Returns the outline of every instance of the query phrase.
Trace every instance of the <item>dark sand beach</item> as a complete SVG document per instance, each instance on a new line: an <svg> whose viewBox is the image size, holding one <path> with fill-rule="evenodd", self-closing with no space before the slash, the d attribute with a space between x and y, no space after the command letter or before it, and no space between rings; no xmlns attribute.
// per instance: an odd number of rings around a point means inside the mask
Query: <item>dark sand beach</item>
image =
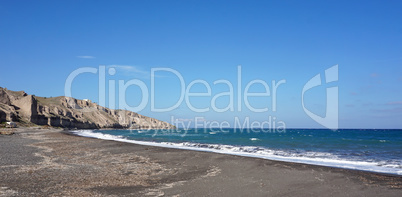
<svg viewBox="0 0 402 197"><path fill-rule="evenodd" d="M74 136L65 131L52 129L29 129L19 128L13 136L0 136L0 196L402 196L402 176L397 176L326 167L283 162L221 154L146 146Z"/></svg>

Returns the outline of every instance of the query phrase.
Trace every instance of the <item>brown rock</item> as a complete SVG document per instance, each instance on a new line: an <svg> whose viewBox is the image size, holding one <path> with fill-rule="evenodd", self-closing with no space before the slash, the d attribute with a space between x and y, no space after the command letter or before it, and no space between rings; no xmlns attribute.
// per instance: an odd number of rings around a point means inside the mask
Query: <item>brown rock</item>
<svg viewBox="0 0 402 197"><path fill-rule="evenodd" d="M87 129L96 128L138 128L161 129L170 129L175 127L168 123L132 112L124 110L117 110L109 109L86 100L76 100L78 99L63 96L51 98L46 98L29 95L22 91L17 92L4 89L0 87L0 120L14 120L16 119L33 123L39 125L45 125L57 127L74 128L83 128Z"/></svg>

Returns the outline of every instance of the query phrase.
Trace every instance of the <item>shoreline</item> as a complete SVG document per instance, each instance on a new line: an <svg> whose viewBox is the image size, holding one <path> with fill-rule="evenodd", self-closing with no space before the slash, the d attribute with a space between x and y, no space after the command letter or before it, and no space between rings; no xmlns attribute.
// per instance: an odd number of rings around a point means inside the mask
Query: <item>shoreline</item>
<svg viewBox="0 0 402 197"><path fill-rule="evenodd" d="M387 175L393 175L402 177L402 173L391 171L385 171L389 169L382 169L380 168L368 170L363 169L364 165L371 164L374 168L378 167L375 165L365 161L334 160L334 161L330 159L326 161L317 161L312 158L300 157L302 158L294 157L287 157L283 156L271 155L255 154L251 152L233 151L228 151L217 148L210 148L191 146L182 146L181 143L169 142L165 142L143 141L120 138L117 136L99 136L96 132L95 135L85 133L85 134L77 132L81 131L87 131L79 129L77 130L68 130L65 132L73 135L103 140L108 140L126 143L148 146L177 149L182 150L187 150L229 155L241 156L243 157L264 159L272 161L277 161L310 165L344 169L375 173ZM212 146L219 145L221 144L203 144ZM340 164L337 162L345 162ZM97 129L100 130L106 130L104 129ZM353 162L353 165L349 164Z"/></svg>
<svg viewBox="0 0 402 197"><path fill-rule="evenodd" d="M295 163L216 153L148 146L78 136L70 134L68 130L22 128L17 130L15 135L0 137L0 148L2 159L0 163L0 196L25 196L62 195L67 196L96 195L104 196L108 195L127 196L149 195L154 196L165 195L169 196L178 194L183 196L194 195L222 196L235 195L271 196L284 195L297 195L301 196L318 195L324 193L335 196L349 195L368 196L400 196L402 192L402 176L395 175L314 165Z"/></svg>

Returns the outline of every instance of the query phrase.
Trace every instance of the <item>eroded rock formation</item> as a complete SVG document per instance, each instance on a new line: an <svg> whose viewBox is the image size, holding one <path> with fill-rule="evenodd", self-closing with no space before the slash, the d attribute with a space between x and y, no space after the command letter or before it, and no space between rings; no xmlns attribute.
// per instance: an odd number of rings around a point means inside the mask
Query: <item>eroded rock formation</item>
<svg viewBox="0 0 402 197"><path fill-rule="evenodd" d="M115 110L100 106L90 101L84 100L80 100L63 96L51 98L37 97L38 96L29 95L22 91L11 91L0 87L0 122L9 121L20 121L33 123L39 125L45 125L57 127L87 129L108 128L158 129L169 129L174 127L173 125L156 119L144 116L137 113L125 110Z"/></svg>

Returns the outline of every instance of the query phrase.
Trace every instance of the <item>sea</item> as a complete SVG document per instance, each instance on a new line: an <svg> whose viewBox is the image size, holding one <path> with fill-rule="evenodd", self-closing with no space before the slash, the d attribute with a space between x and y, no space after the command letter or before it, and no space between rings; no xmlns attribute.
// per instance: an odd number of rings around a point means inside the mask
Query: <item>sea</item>
<svg viewBox="0 0 402 197"><path fill-rule="evenodd" d="M70 132L80 136L152 146L193 150L260 158L291 162L317 165L382 173L391 174L402 175L402 130L392 129L341 129L337 130L319 129L288 129L279 131L273 130L253 129L175 129L173 130L75 130Z"/></svg>

